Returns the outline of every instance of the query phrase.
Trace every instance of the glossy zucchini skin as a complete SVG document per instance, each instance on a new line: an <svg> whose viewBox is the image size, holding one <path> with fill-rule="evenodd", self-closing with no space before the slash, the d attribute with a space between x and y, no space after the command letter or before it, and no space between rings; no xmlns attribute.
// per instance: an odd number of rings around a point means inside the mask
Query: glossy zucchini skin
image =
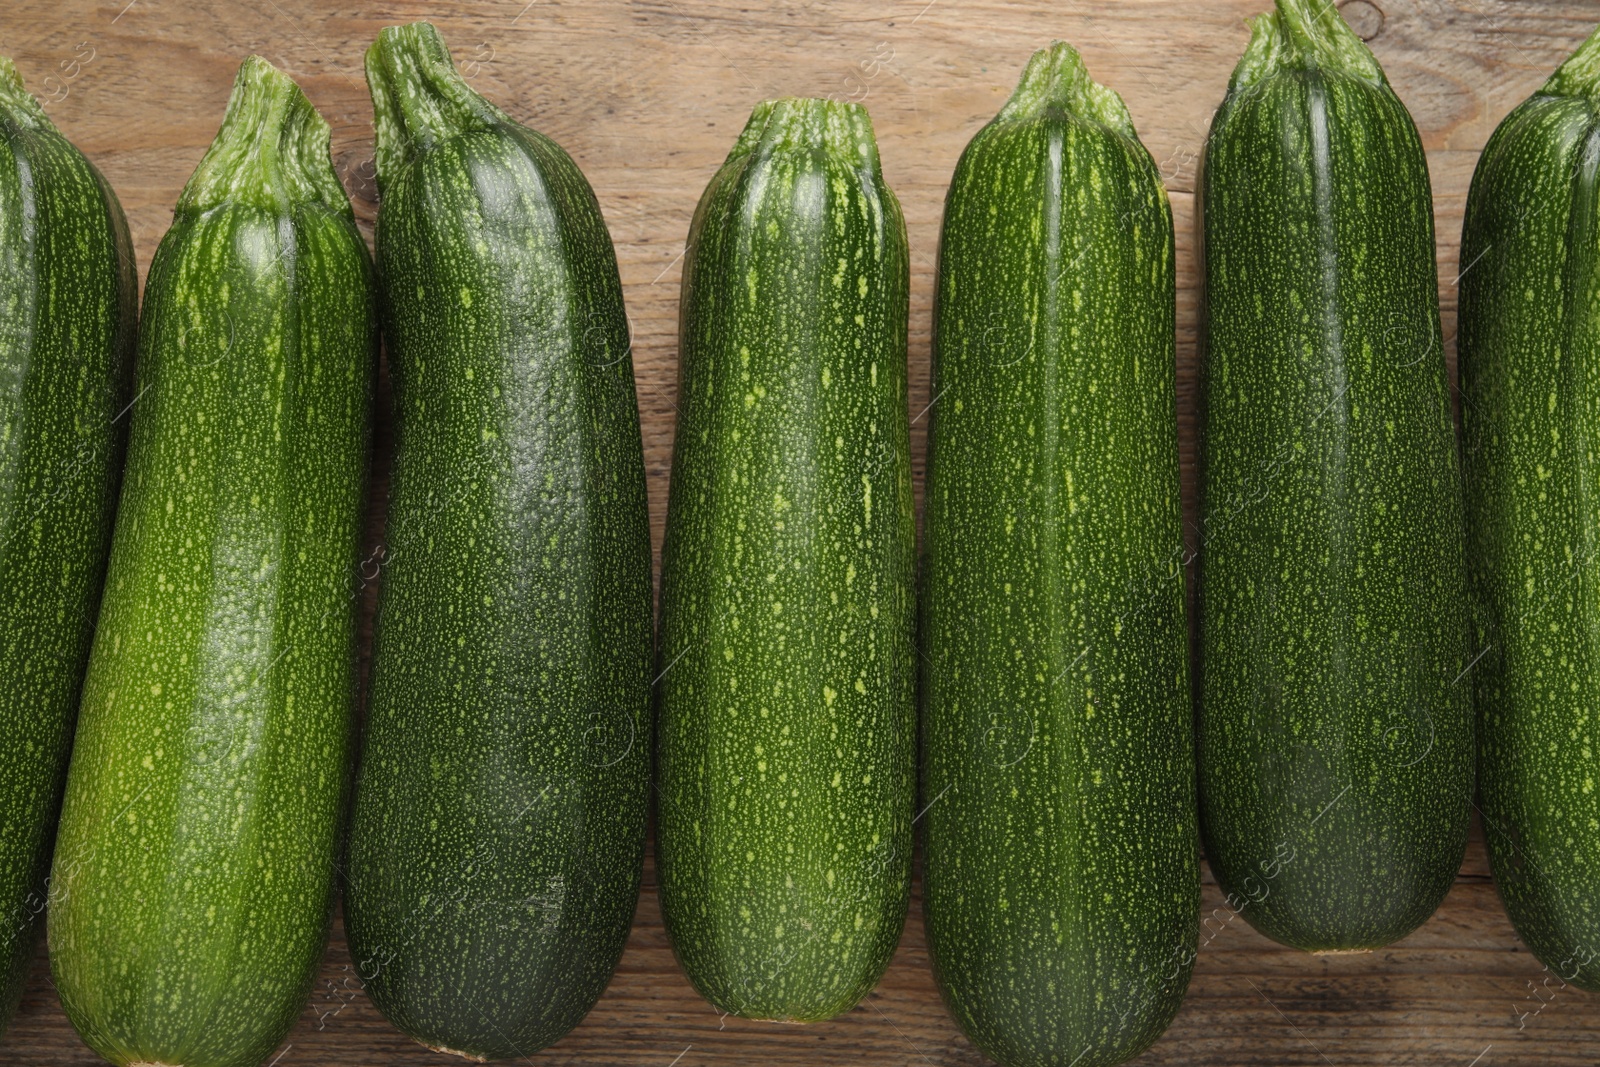
<svg viewBox="0 0 1600 1067"><path fill-rule="evenodd" d="M1479 717L1479 794L1490 860L1499 892L1519 935L1535 955L1564 980L1590 990L1600 989L1600 797L1595 791L1593 708L1600 697L1600 587L1594 572L1600 474L1595 455L1600 401L1600 54L1599 35L1589 38L1538 92L1508 115L1486 145L1474 175L1462 237L1459 348L1471 575L1482 656L1472 671Z"/></svg>
<svg viewBox="0 0 1600 1067"><path fill-rule="evenodd" d="M262 1062L288 1033L304 1004L327 936L356 697L356 583L377 334L369 258L330 162L328 127L289 78L253 56L241 66L220 132L186 186L147 280L127 470L69 775L54 863L48 926L54 979L69 1018L89 1047L116 1064L251 1067Z"/></svg>
<svg viewBox="0 0 1600 1067"><path fill-rule="evenodd" d="M5 949L0 964L0 1033L14 1014L34 954L48 895L46 876L110 540L126 434L126 410L136 336L137 284L129 230L116 196L92 163L59 132L24 86L11 61L0 57L0 912Z"/></svg>
<svg viewBox="0 0 1600 1067"><path fill-rule="evenodd" d="M378 129L378 261L394 387L396 430L383 582L375 625L368 726L354 808L345 912L351 949L369 994L392 1022L425 1045L475 1058L524 1056L555 1041L582 1019L609 981L627 937L638 896L648 804L652 646L651 557L642 454L626 318L613 248L594 195L572 158L548 138L517 124L465 85L433 26L385 28L366 58Z"/></svg>
<svg viewBox="0 0 1600 1067"><path fill-rule="evenodd" d="M1254 927L1275 940L1309 951L1379 948L1427 920L1449 889L1464 854L1471 797L1473 744L1460 478L1440 340L1430 187L1423 152L1411 119L1372 56L1331 6L1307 0L1279 0L1277 11L1260 17L1212 127L1202 178L1204 285L1198 760L1202 834L1210 867Z"/></svg>
<svg viewBox="0 0 1600 1067"><path fill-rule="evenodd" d="M688 239L680 312L679 409L663 556L656 852L664 922L679 960L696 988L721 1010L748 1017L809 1021L828 1018L853 1006L874 986L893 954L908 906L915 763L913 540L906 388L908 257L901 208L883 179L868 114L858 105L785 98L760 104L697 206Z"/></svg>
<svg viewBox="0 0 1600 1067"><path fill-rule="evenodd" d="M947 1006L977 1047L1007 1066L1120 1064L1163 1033L1183 998L1194 958L1199 902L1198 845L1175 412L1175 285L1173 228L1165 190L1119 96L1094 82L1071 46L1058 43L1033 55L1011 100L962 153L947 199L940 257L921 596L923 905L932 964Z"/></svg>

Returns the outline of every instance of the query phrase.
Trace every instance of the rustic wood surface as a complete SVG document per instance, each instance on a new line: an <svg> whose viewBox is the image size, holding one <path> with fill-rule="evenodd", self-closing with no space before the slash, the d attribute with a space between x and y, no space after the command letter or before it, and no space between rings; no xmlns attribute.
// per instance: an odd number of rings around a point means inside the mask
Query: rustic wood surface
<svg viewBox="0 0 1600 1067"><path fill-rule="evenodd" d="M904 204L912 252L911 411L928 407L930 299L944 189L962 146L1005 100L1029 52L1058 36L1078 45L1094 75L1122 93L1169 186L1179 234L1178 390L1186 517L1194 530L1195 302L1193 195L1196 156L1247 32L1243 21L1267 0L1064 2L1057 0L826 0L790 4L753 0L481 0L471 3L318 4L310 0L14 0L0 11L0 43L65 132L103 168L128 210L143 276L179 190L216 130L238 61L255 51L295 75L334 127L334 158L368 232L375 212L370 111L360 60L381 25L424 18L437 22L473 85L568 148L593 182L616 241L633 333L655 540L659 548L674 420L677 297L682 246L694 203L757 100L780 95L832 95L866 102L876 123L886 174ZM1187 1003L1142 1064L1592 1064L1600 1062L1600 999L1561 986L1518 942L1491 885L1477 829L1463 870L1438 915L1402 943L1371 955L1313 958L1271 944L1229 913L1207 875L1202 948ZM634 931L614 982L583 1025L534 1061L688 1067L702 1063L980 1064L983 1060L945 1014L932 982L916 903L890 972L863 1005L832 1023L788 1027L721 1017L697 996L675 965L648 870ZM1433 174L1445 336L1453 340L1458 238L1470 172L1491 129L1591 30L1600 8L1593 0L1346 0L1340 9L1371 45L1418 124ZM275 1065L446 1063L390 1028L362 993L337 923L316 990ZM0 1043L0 1064L98 1063L76 1039L54 996L42 947L20 1014ZM380 530L386 435L380 430L372 529ZM926 419L917 418L913 443L919 486Z"/></svg>

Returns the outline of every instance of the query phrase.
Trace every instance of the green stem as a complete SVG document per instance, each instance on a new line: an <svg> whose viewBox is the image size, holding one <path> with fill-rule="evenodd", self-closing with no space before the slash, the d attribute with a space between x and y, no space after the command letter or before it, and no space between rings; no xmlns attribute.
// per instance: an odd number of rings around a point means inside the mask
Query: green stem
<svg viewBox="0 0 1600 1067"><path fill-rule="evenodd" d="M292 79L258 56L249 56L240 66L220 129L179 197L177 212L200 212L223 203L242 203L280 212L308 202L321 202L329 208L349 215L351 208L331 165L329 127Z"/></svg>
<svg viewBox="0 0 1600 1067"><path fill-rule="evenodd" d="M7 57L0 56L0 105L14 120L31 127L42 126L53 127L38 101L25 89L23 81L12 60Z"/></svg>
<svg viewBox="0 0 1600 1067"><path fill-rule="evenodd" d="M366 74L373 101L376 136L375 161L380 190L407 162L442 142L465 133L493 128L511 120L499 109L469 87L454 66L445 43L435 27L425 21L384 28L366 54Z"/></svg>
<svg viewBox="0 0 1600 1067"><path fill-rule="evenodd" d="M1557 69L1544 85L1541 91L1545 95L1579 97L1600 102L1600 28L1597 28Z"/></svg>
<svg viewBox="0 0 1600 1067"><path fill-rule="evenodd" d="M1379 86L1386 85L1386 78L1372 53L1340 15L1334 0L1276 0L1276 10L1251 19L1251 40L1234 71L1230 84L1230 91L1242 90L1261 80L1286 70L1326 69L1364 80Z"/></svg>
<svg viewBox="0 0 1600 1067"><path fill-rule="evenodd" d="M1087 119L1131 138L1137 135L1125 103L1116 92L1096 82L1089 74L1080 54L1068 43L1057 41L1033 54L1022 73L1015 91L997 116L996 121L1007 121L1035 117L1052 108Z"/></svg>
<svg viewBox="0 0 1600 1067"><path fill-rule="evenodd" d="M781 98L758 103L729 155L729 161L759 150L820 150L831 153L875 174L880 172L880 160L871 120L865 108L858 104L817 98Z"/></svg>

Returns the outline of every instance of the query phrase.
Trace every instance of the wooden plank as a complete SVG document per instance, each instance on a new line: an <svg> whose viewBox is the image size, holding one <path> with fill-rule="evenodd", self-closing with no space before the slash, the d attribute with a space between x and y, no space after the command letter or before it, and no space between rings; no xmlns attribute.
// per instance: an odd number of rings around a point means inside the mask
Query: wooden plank
<svg viewBox="0 0 1600 1067"><path fill-rule="evenodd" d="M296 75L334 127L334 157L368 232L375 212L370 116L360 59L381 25L427 17L437 22L474 84L514 114L560 140L590 176L614 234L631 318L656 546L660 544L676 395L676 317L682 246L694 204L756 100L780 94L836 95L865 102L875 118L887 176L904 204L912 252L911 403L914 417L927 408L932 283L944 189L962 146L1005 100L1028 53L1057 36L1078 44L1095 76L1122 92L1169 186L1179 235L1179 414L1187 525L1198 529L1194 498L1195 348L1194 173L1210 120L1261 0L1124 0L1116 5L980 0L825 0L797 5L755 0L486 0L468 5L315 3L311 0L243 0L217 5L175 0L20 0L0 11L0 39L58 123L106 171L130 217L143 275L180 188L214 133L239 59L254 50ZM1434 919L1400 944L1368 956L1311 958L1271 944L1226 910L1208 875L1204 942L1188 999L1172 1029L1142 1064L1593 1064L1600 1041L1600 1001L1560 985L1518 943L1491 886L1479 831L1454 890ZM944 1013L928 970L918 904L887 977L862 1006L834 1022L801 1027L722 1018L695 994L671 957L650 873L618 976L587 1021L537 1062L654 1065L733 1063L977 1064L984 1062ZM1464 200L1477 153L1494 126L1590 31L1597 8L1581 0L1346 0L1344 15L1365 34L1418 123L1433 174L1446 346L1453 364L1456 259ZM392 1030L364 996L337 923L316 989L276 1062L284 1067L445 1062ZM52 991L42 949L20 1015L0 1044L0 1062L22 1065L97 1063L72 1032ZM381 426L370 543L378 544L387 434ZM919 497L926 418L917 418L913 443Z"/></svg>

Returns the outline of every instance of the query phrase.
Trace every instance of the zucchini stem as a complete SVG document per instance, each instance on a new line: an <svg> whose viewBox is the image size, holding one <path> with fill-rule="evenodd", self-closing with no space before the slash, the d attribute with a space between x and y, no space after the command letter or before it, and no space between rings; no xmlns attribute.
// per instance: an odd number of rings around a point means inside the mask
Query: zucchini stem
<svg viewBox="0 0 1600 1067"><path fill-rule="evenodd" d="M1129 138L1138 137L1128 110L1119 94L1097 82L1090 76L1079 52L1067 42L1056 41L1031 56L1012 95L996 117L995 122L1023 120L1036 117L1052 108L1067 114L1083 118Z"/></svg>
<svg viewBox="0 0 1600 1067"><path fill-rule="evenodd" d="M1277 9L1250 20L1251 39L1232 76L1229 92L1243 91L1262 80L1287 70L1327 69L1383 87L1387 80L1371 51L1344 21L1333 0L1275 0Z"/></svg>
<svg viewBox="0 0 1600 1067"><path fill-rule="evenodd" d="M0 55L0 106L9 118L31 128L44 127L54 129L53 125L45 114L41 105L25 88L23 81L12 60Z"/></svg>
<svg viewBox="0 0 1600 1067"><path fill-rule="evenodd" d="M757 104L728 157L730 162L748 154L790 150L818 150L832 154L874 175L881 175L881 164L870 116L862 105L819 98L791 98L767 100Z"/></svg>
<svg viewBox="0 0 1600 1067"><path fill-rule="evenodd" d="M1600 28L1597 28L1556 70L1540 90L1544 95L1585 98L1600 105Z"/></svg>
<svg viewBox="0 0 1600 1067"><path fill-rule="evenodd" d="M487 130L511 122L505 113L471 88L460 75L438 30L426 21L385 28L366 53L365 68L373 103L376 138L375 163L380 192L409 160L442 142L469 132Z"/></svg>
<svg viewBox="0 0 1600 1067"><path fill-rule="evenodd" d="M241 63L220 129L179 197L176 214L201 212L223 204L248 203L270 211L286 212L303 203L320 202L331 211L351 215L351 208L331 165L329 127L294 81L260 56L250 56Z"/></svg>

